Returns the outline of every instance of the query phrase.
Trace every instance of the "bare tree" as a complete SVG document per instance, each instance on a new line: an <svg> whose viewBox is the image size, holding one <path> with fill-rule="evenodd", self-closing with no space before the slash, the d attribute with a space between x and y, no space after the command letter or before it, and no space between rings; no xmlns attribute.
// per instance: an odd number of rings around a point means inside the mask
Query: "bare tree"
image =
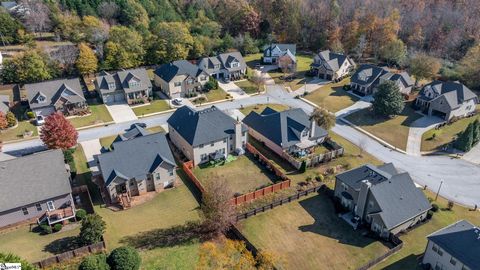
<svg viewBox="0 0 480 270"><path fill-rule="evenodd" d="M44 32L50 30L51 26L50 14L50 10L46 4L42 1L36 0L20 0L19 5L23 6L25 10L22 20L26 28L31 32L35 33L40 32Z"/></svg>
<svg viewBox="0 0 480 270"><path fill-rule="evenodd" d="M289 56L285 55L278 58L278 65L284 74L284 78L286 75L286 74L291 72L292 70L293 64L294 64L292 59Z"/></svg>
<svg viewBox="0 0 480 270"><path fill-rule="evenodd" d="M255 84L256 87L258 92L260 93L262 88L263 88L266 83L266 78L263 76L262 75L260 71L255 71L253 76L251 79L252 83Z"/></svg>
<svg viewBox="0 0 480 270"><path fill-rule="evenodd" d="M77 58L79 53L78 48L74 45L63 45L65 46L61 46L56 50L54 50L50 51L50 58L58 63L67 74L72 74L74 69L75 62Z"/></svg>
<svg viewBox="0 0 480 270"><path fill-rule="evenodd" d="M97 11L100 17L108 21L111 25L114 24L114 23L116 19L119 15L120 10L118 6L115 2L112 2L108 1L110 2L103 2L98 6Z"/></svg>
<svg viewBox="0 0 480 270"><path fill-rule="evenodd" d="M328 130L335 126L336 118L334 114L322 108L315 108L315 109L311 115L310 118L311 121L315 121L317 125L321 127L326 130Z"/></svg>
<svg viewBox="0 0 480 270"><path fill-rule="evenodd" d="M363 157L363 154L365 150L367 145L367 141L366 138L362 138L359 142L358 146L359 148L359 155L357 156L362 157Z"/></svg>

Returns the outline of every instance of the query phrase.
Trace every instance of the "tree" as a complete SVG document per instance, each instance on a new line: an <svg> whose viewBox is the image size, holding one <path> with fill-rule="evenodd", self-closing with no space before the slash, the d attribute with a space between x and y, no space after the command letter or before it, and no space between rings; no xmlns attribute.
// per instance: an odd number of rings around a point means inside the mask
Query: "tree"
<svg viewBox="0 0 480 270"><path fill-rule="evenodd" d="M84 258L80 264L78 268L78 270L110 270L110 267L107 262L107 257L105 254L101 253L100 254L90 255Z"/></svg>
<svg viewBox="0 0 480 270"><path fill-rule="evenodd" d="M391 81L386 81L378 86L377 91L373 94L374 100L372 104L375 114L384 116L388 117L400 114L403 110L405 105L403 96L402 95L397 84Z"/></svg>
<svg viewBox="0 0 480 270"><path fill-rule="evenodd" d="M47 147L49 149L67 149L77 145L78 133L70 121L67 120L62 113L56 112L46 117L45 122L40 132L40 138Z"/></svg>
<svg viewBox="0 0 480 270"><path fill-rule="evenodd" d="M152 32L156 37L150 47L151 56L155 59L156 62L169 62L180 59L186 59L194 44L194 40L186 24L179 22L161 22L152 29Z"/></svg>
<svg viewBox="0 0 480 270"><path fill-rule="evenodd" d="M14 43L16 43L20 42L18 35L20 29L21 31L22 27L22 26L20 22L19 22L14 18L7 12L1 9L0 10L0 44L4 46Z"/></svg>
<svg viewBox="0 0 480 270"><path fill-rule="evenodd" d="M252 78L251 79L252 83L256 86L258 94L259 93L260 93L264 87L266 83L266 78L263 76L262 76L261 72L257 71L254 71L254 74Z"/></svg>
<svg viewBox="0 0 480 270"><path fill-rule="evenodd" d="M472 87L470 88L480 89L480 83L478 78L480 77L480 44L477 45L469 49L466 55L462 59L459 64L458 69L462 78L465 82L467 86Z"/></svg>
<svg viewBox="0 0 480 270"><path fill-rule="evenodd" d="M143 37L137 32L129 28L122 26L115 26L110 29L110 36L105 47L105 53L104 68L109 69L113 69L137 67L142 64L145 55L145 51L143 47Z"/></svg>
<svg viewBox="0 0 480 270"><path fill-rule="evenodd" d="M221 241L215 242L205 242L200 247L199 254L199 258L196 269L198 270L221 269L242 269L246 270L249 269L253 270L256 269L256 261L252 254L247 250L244 242L227 239L223 238Z"/></svg>
<svg viewBox="0 0 480 270"><path fill-rule="evenodd" d="M435 58L428 56L424 54L418 54L410 59L409 64L409 68L410 72L415 78L415 85L417 85L419 80L426 79L431 79L435 77L438 73L441 67L440 62Z"/></svg>
<svg viewBox="0 0 480 270"><path fill-rule="evenodd" d="M235 210L230 201L233 195L226 182L221 180L218 178L212 178L210 181L206 182L205 191L202 195L202 203L201 207L203 218L202 227L207 237L214 238L226 232L235 221Z"/></svg>
<svg viewBox="0 0 480 270"><path fill-rule="evenodd" d="M335 126L336 119L335 115L322 108L316 108L313 112L310 117L310 121L315 121L317 125L321 127L326 130L330 130L333 126Z"/></svg>
<svg viewBox="0 0 480 270"><path fill-rule="evenodd" d="M228 33L226 33L223 38L222 41L222 47L223 51L227 51L229 49L233 48L235 42L233 37Z"/></svg>
<svg viewBox="0 0 480 270"><path fill-rule="evenodd" d="M467 127L458 137L455 141L454 143L454 147L465 152L467 152L473 147L474 137L474 127L472 123L470 123Z"/></svg>
<svg viewBox="0 0 480 270"><path fill-rule="evenodd" d="M135 270L139 269L141 262L141 258L137 250L128 246L120 247L113 250L108 257L107 261L110 266L112 270Z"/></svg>
<svg viewBox="0 0 480 270"><path fill-rule="evenodd" d="M473 143L474 145L478 143L480 140L480 122L477 117L477 120L476 118L472 124L473 126Z"/></svg>
<svg viewBox="0 0 480 270"><path fill-rule="evenodd" d="M2 112L0 112L0 130L6 129L8 126L8 122L6 117L4 113Z"/></svg>
<svg viewBox="0 0 480 270"><path fill-rule="evenodd" d="M15 255L11 253L6 253L0 252L0 262L3 263L20 263L21 265L21 269L24 270L35 270L36 268L25 260L16 255Z"/></svg>
<svg viewBox="0 0 480 270"><path fill-rule="evenodd" d="M63 45L65 46L61 46L56 50L52 50L49 54L52 60L56 61L62 69L66 74L72 74L74 73L75 63L78 57L78 52L79 54L77 47L74 45Z"/></svg>
<svg viewBox="0 0 480 270"><path fill-rule="evenodd" d="M282 71L284 75L284 76L288 73L292 72L292 67L294 63L292 59L287 55L282 55L284 56L279 57L278 61L278 65L279 67Z"/></svg>
<svg viewBox="0 0 480 270"><path fill-rule="evenodd" d="M258 37L260 28L259 28L261 16L249 5L246 5L243 12L244 13L243 18L242 25L243 23L243 30L249 33L254 37Z"/></svg>
<svg viewBox="0 0 480 270"><path fill-rule="evenodd" d="M386 61L387 61L388 65L395 64L400 65L405 58L407 53L407 49L403 42L399 39L396 39L386 44L380 51L380 57Z"/></svg>
<svg viewBox="0 0 480 270"><path fill-rule="evenodd" d="M16 125L17 121L14 114L12 113L14 112L8 111L6 115L6 120L8 124L8 127L12 127Z"/></svg>
<svg viewBox="0 0 480 270"><path fill-rule="evenodd" d="M3 70L1 74L2 80L7 83L28 83L41 81L51 79L56 72L57 72L52 64L48 62L49 57L46 55L35 50L30 50L23 53L18 54L11 59L5 60L3 66Z"/></svg>
<svg viewBox="0 0 480 270"><path fill-rule="evenodd" d="M242 49L241 49L244 54L251 54L258 53L259 51L258 47L255 40L252 38L251 37L249 33L248 32L244 34L243 40L243 44Z"/></svg>
<svg viewBox="0 0 480 270"><path fill-rule="evenodd" d="M143 6L137 1L133 0L126 0L122 6L121 5L119 20L123 25L132 26L138 29L142 27L148 28L149 21L149 17L147 12Z"/></svg>
<svg viewBox="0 0 480 270"><path fill-rule="evenodd" d="M97 214L89 214L82 220L79 237L80 242L85 245L89 245L97 243L101 241L104 233L106 229L106 224L103 220L102 217Z"/></svg>
<svg viewBox="0 0 480 270"><path fill-rule="evenodd" d="M76 66L81 75L86 75L91 74L95 72L97 70L98 66L98 61L96 56L92 49L86 44L81 42L78 46L79 50L79 54L76 62Z"/></svg>
<svg viewBox="0 0 480 270"><path fill-rule="evenodd" d="M102 2L97 8L97 12L100 17L106 20L111 24L114 24L114 22L117 18L119 15L119 7L116 3L112 1L107 1L109 2Z"/></svg>
<svg viewBox="0 0 480 270"><path fill-rule="evenodd" d="M50 14L50 10L44 1L32 0L19 0L19 5L23 6L24 9L29 10L28 16L23 16L24 24L28 30L35 33L38 32L44 32L49 30L51 26Z"/></svg>

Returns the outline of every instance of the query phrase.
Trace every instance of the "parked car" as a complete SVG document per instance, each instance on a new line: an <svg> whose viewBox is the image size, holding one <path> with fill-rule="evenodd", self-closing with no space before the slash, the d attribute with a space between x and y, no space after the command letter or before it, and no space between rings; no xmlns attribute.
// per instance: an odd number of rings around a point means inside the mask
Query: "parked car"
<svg viewBox="0 0 480 270"><path fill-rule="evenodd" d="M172 103L176 105L181 105L183 101L183 99L181 98L176 98L172 100Z"/></svg>
<svg viewBox="0 0 480 270"><path fill-rule="evenodd" d="M44 124L45 122L44 117L41 115L37 115L36 120L36 122L35 120L37 126L40 126Z"/></svg>

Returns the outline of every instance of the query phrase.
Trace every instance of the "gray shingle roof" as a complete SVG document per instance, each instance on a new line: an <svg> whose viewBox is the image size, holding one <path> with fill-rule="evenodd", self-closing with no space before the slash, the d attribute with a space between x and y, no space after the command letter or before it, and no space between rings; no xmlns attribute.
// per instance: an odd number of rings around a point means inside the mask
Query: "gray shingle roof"
<svg viewBox="0 0 480 270"><path fill-rule="evenodd" d="M413 80L407 72L403 71L404 72L398 73L386 72L380 77L386 80L390 80L395 82L400 81L404 86L405 87L409 87L413 86L414 82Z"/></svg>
<svg viewBox="0 0 480 270"><path fill-rule="evenodd" d="M351 82L361 85L366 86L368 86L374 83L380 76L386 72L383 68L377 66L366 64L362 64L352 76L351 78Z"/></svg>
<svg viewBox="0 0 480 270"><path fill-rule="evenodd" d="M240 52L227 52L229 53L225 53L212 57L208 57L200 59L198 63L199 68L204 71L210 74L220 71L221 69L225 69L231 72L246 69L246 63L243 58ZM230 64L235 61L239 62L239 67L231 67Z"/></svg>
<svg viewBox="0 0 480 270"><path fill-rule="evenodd" d="M328 50L324 50L326 51L323 51L318 54L322 61L323 66L328 70L335 71L333 72L338 71L341 66L342 66L344 62L349 60L346 55L342 54L334 53ZM319 66L314 63L312 63L311 66ZM353 65L353 60L352 63Z"/></svg>
<svg viewBox="0 0 480 270"><path fill-rule="evenodd" d="M117 142L130 140L139 137L149 135L150 133L139 125L137 124L133 124L133 126L124 133L117 136L114 141L113 143Z"/></svg>
<svg viewBox="0 0 480 270"><path fill-rule="evenodd" d="M139 137L130 140L112 143L114 150L110 152L104 153L98 156L98 161L100 165L100 169L106 185L107 187L113 179L117 175L127 179L145 179L146 175L158 167L163 161L175 167L174 158L166 139L165 134L161 133L155 133L148 135Z"/></svg>
<svg viewBox="0 0 480 270"><path fill-rule="evenodd" d="M465 220L461 220L440 230L429 235L427 238L433 242L472 270L480 268L480 228L477 227Z"/></svg>
<svg viewBox="0 0 480 270"><path fill-rule="evenodd" d="M228 137L234 133L236 121L232 118L214 106L213 107L197 111L187 106L183 106L176 110L168 120L168 124L174 128L189 144L195 147L201 144L205 144L223 139ZM242 131L247 131L246 126L242 124Z"/></svg>
<svg viewBox="0 0 480 270"><path fill-rule="evenodd" d="M179 60L171 63L161 65L160 67L156 69L154 73L165 81L170 82L175 76L182 75L186 75L195 78L199 76L203 71L197 66L193 64L186 60Z"/></svg>
<svg viewBox="0 0 480 270"><path fill-rule="evenodd" d="M152 87L152 85L146 69L142 68L135 69L128 69L110 73L105 71L100 72L95 80L95 85L97 90L101 92L102 94L109 93L120 90L126 93L136 92L141 90L145 90ZM140 84L132 87L129 86L129 81L133 79L140 82ZM115 87L112 89L109 88L109 83L114 83Z"/></svg>
<svg viewBox="0 0 480 270"><path fill-rule="evenodd" d="M373 184L379 183L388 179L393 175L386 171L394 172L392 170L387 168L391 165L392 166L394 165L390 163L390 165L386 164L381 168L370 164L366 164L339 174L335 177L356 190L360 190L361 184L362 181L367 179Z"/></svg>
<svg viewBox="0 0 480 270"><path fill-rule="evenodd" d="M285 51L289 50L294 57L296 54L296 44L283 44L273 43L269 45L266 45L264 48L264 56L270 56L270 52L276 47L278 47L281 51Z"/></svg>
<svg viewBox="0 0 480 270"><path fill-rule="evenodd" d="M439 95L444 96L451 109L454 109L460 106L463 102L468 101L472 99L478 100L477 95L464 85L462 83L449 81L450 82L435 81L423 87L423 89L420 92L419 98L426 100L432 100L432 98L427 97L425 94L426 89L430 88Z"/></svg>
<svg viewBox="0 0 480 270"><path fill-rule="evenodd" d="M280 112L278 112L268 106L261 114L259 114L253 111L248 114L243 120L246 125L264 136L282 148L287 148L300 142L300 133L308 128L309 131L311 122L310 122L309 117L302 109L298 108L288 110ZM327 136L329 134L324 129L317 125L316 124L314 139Z"/></svg>
<svg viewBox="0 0 480 270"><path fill-rule="evenodd" d="M63 154L61 150L50 150L34 154L5 161L0 162L0 195L0 212L20 207L38 202L44 200L71 193L69 177L64 160Z"/></svg>
<svg viewBox="0 0 480 270"><path fill-rule="evenodd" d="M62 79L30 84L26 84L25 87L30 108L34 109L43 107L53 105L61 98L66 98L70 103L84 102L86 101L82 89L79 78L72 79ZM38 96L45 96L45 102L43 103L38 102Z"/></svg>
<svg viewBox="0 0 480 270"><path fill-rule="evenodd" d="M3 112L5 115L9 110L9 106L10 100L8 95L0 95L0 112Z"/></svg>

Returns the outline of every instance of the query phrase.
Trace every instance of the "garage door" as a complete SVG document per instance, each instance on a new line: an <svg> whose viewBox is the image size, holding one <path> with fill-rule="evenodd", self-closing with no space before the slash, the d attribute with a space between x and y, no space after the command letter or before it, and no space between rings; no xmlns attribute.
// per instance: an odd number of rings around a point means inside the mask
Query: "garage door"
<svg viewBox="0 0 480 270"><path fill-rule="evenodd" d="M120 102L125 101L125 97L123 93L118 93L120 94L115 94L114 97L114 101L116 102Z"/></svg>
<svg viewBox="0 0 480 270"><path fill-rule="evenodd" d="M45 107L36 109L33 110L36 115L48 116L49 115L55 112L55 108L52 106L47 106L49 107Z"/></svg>

